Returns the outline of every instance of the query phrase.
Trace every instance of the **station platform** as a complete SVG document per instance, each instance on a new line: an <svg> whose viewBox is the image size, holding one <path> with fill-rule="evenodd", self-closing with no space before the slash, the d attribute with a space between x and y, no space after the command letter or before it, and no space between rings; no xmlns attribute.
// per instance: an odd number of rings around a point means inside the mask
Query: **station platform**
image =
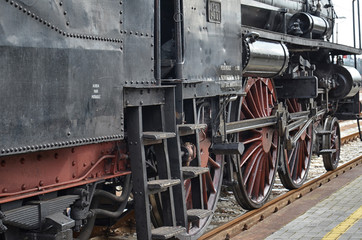
<svg viewBox="0 0 362 240"><path fill-rule="evenodd" d="M360 165L343 174L310 193L274 214L254 226L231 239L235 240L264 239L270 240L297 239L321 239L325 240L330 239L362 239L362 166Z"/></svg>

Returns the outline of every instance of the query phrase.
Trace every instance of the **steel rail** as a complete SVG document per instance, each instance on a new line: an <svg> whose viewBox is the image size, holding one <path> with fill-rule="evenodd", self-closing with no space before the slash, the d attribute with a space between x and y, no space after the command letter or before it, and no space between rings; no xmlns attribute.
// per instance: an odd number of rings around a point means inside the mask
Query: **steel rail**
<svg viewBox="0 0 362 240"><path fill-rule="evenodd" d="M258 209L250 211L243 215L227 223L208 232L199 238L199 240L206 240L229 239L232 237L237 235L255 225L274 213L287 206L309 193L342 174L354 168L362 163L362 155L337 168L336 170L328 172L318 178L312 180L308 182L298 189L292 190L271 201L267 203L262 207Z"/></svg>

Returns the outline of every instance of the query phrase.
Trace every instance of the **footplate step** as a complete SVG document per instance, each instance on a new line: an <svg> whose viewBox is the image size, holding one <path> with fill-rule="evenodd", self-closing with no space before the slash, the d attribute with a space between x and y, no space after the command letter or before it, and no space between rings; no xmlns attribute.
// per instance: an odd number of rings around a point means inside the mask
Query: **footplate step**
<svg viewBox="0 0 362 240"><path fill-rule="evenodd" d="M200 167L182 167L182 170L184 179L194 178L209 171L209 169L208 168Z"/></svg>
<svg viewBox="0 0 362 240"><path fill-rule="evenodd" d="M183 233L187 230L185 228L180 226L175 226L177 227L164 227L156 228L152 230L152 239L158 239L162 240L167 239L174 237L179 234Z"/></svg>
<svg viewBox="0 0 362 240"><path fill-rule="evenodd" d="M191 222L195 221L208 217L214 213L210 210L200 209L189 209L191 210L187 210L188 221L189 220Z"/></svg>

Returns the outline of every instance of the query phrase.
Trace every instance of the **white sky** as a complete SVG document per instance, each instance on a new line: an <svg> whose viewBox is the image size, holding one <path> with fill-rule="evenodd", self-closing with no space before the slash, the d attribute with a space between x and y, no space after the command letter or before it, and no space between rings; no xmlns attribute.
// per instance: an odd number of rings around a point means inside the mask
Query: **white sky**
<svg viewBox="0 0 362 240"><path fill-rule="evenodd" d="M332 1L333 3L338 17L343 18L343 19L336 20L335 33L334 39L338 37L337 42L344 45L353 46L353 28L352 5L352 0L334 0ZM358 34L357 11L356 11L355 15L356 21L356 35L357 37L356 42L356 46L359 47ZM362 20L362 0L360 0L360 6L361 22ZM357 10L357 0L355 2L355 9ZM337 33L338 30L338 35Z"/></svg>

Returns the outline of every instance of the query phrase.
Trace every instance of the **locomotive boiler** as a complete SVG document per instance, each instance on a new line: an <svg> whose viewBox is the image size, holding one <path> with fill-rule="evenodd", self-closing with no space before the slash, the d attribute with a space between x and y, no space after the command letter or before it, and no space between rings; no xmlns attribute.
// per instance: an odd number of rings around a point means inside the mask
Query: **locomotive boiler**
<svg viewBox="0 0 362 240"><path fill-rule="evenodd" d="M338 119L355 119L359 112L359 92L361 76L355 68L342 65L340 56L362 54L360 49L331 42L336 13L332 1L303 0L106 0L0 0L0 103L2 111L0 118L0 239L90 239L94 225L110 226L134 209L138 239L196 239L202 235L211 220L223 184L230 186L240 206L246 209L259 208L268 200L277 171L286 189L298 188L305 182L313 152L323 156L325 168L330 171L337 167L340 153L340 132Z"/></svg>

